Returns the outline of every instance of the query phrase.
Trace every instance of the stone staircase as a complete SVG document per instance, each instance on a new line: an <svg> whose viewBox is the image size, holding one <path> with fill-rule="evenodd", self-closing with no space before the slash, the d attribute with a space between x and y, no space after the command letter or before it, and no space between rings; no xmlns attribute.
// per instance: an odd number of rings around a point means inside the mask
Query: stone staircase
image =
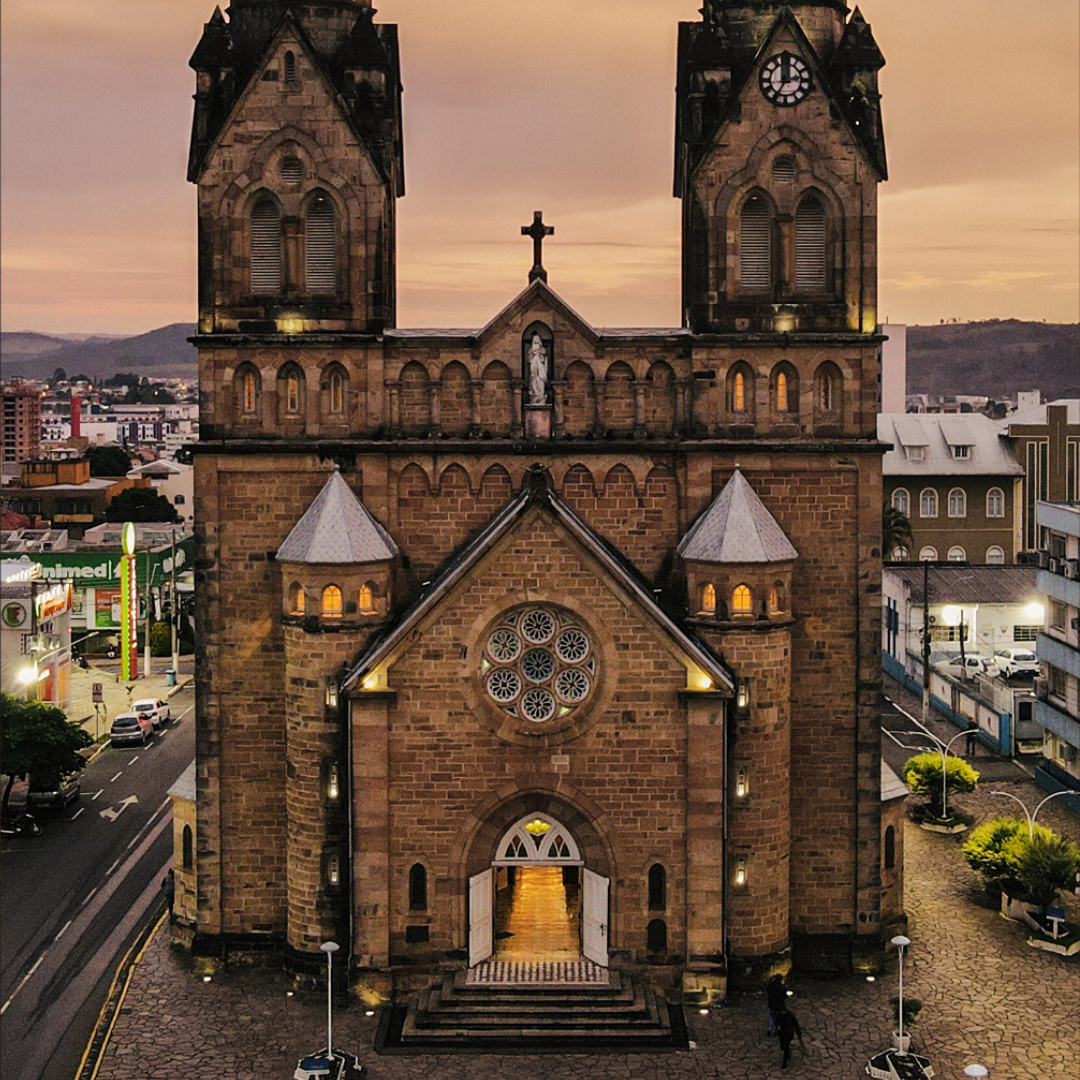
<svg viewBox="0 0 1080 1080"><path fill-rule="evenodd" d="M655 1052L688 1049L686 1029L680 1006L670 1006L653 988L624 973L611 970L605 983L538 982L532 985L470 982L467 971L457 970L421 992L406 1006L385 1011L375 1049L381 1053L480 1053Z"/></svg>

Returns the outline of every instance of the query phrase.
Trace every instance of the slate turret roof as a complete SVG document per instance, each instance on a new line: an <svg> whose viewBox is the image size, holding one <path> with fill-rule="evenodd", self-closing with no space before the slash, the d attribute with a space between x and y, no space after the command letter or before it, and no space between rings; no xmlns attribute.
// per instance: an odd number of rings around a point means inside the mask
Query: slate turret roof
<svg viewBox="0 0 1080 1080"><path fill-rule="evenodd" d="M320 492L277 551L278 561L308 564L359 564L384 561L394 558L398 551L396 544L386 531L370 514L352 491L336 468Z"/></svg>
<svg viewBox="0 0 1080 1080"><path fill-rule="evenodd" d="M678 552L684 559L716 563L771 563L792 561L798 558L798 553L778 523L758 497L740 471L736 469L728 483L699 518L679 544Z"/></svg>

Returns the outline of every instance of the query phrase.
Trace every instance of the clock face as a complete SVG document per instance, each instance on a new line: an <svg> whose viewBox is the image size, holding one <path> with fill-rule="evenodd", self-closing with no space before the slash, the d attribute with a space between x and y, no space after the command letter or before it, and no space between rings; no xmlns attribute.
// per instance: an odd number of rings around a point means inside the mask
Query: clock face
<svg viewBox="0 0 1080 1080"><path fill-rule="evenodd" d="M803 100L809 94L812 84L809 68L801 58L785 51L774 56L765 62L760 72L759 83L763 95L772 103L779 106L792 106Z"/></svg>

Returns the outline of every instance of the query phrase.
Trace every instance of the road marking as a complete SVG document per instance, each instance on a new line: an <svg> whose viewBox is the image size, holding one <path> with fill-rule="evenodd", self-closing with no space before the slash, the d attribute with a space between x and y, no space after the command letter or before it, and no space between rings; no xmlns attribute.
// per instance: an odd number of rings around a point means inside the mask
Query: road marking
<svg viewBox="0 0 1080 1080"><path fill-rule="evenodd" d="M102 794L104 789L100 789L99 791L92 796L92 801L96 801L101 794Z"/></svg>
<svg viewBox="0 0 1080 1080"><path fill-rule="evenodd" d="M14 998L25 984L31 977L40 965L47 954L47 950L41 954L41 955L35 963L23 978L10 996L0 1009L0 1016L4 1013Z"/></svg>
<svg viewBox="0 0 1080 1080"><path fill-rule="evenodd" d="M114 775L114 777L110 780L110 784L116 781L122 774L122 769L121 771Z"/></svg>
<svg viewBox="0 0 1080 1080"><path fill-rule="evenodd" d="M117 858L109 868L106 873L106 877L110 877L118 864L119 864L121 858Z"/></svg>
<svg viewBox="0 0 1080 1080"><path fill-rule="evenodd" d="M88 903L98 890L98 887L95 886L86 897L80 906L83 907Z"/></svg>
<svg viewBox="0 0 1080 1080"><path fill-rule="evenodd" d="M123 800L119 803L119 809L115 810L110 807L99 811L99 816L114 821L119 817L128 806L139 802L137 796L133 795Z"/></svg>
<svg viewBox="0 0 1080 1080"><path fill-rule="evenodd" d="M54 937L54 942L60 939L66 931L71 925L71 920L68 920L61 929Z"/></svg>
<svg viewBox="0 0 1080 1080"><path fill-rule="evenodd" d="M85 810L85 807L80 807L78 811L72 816L70 820L73 821L77 819Z"/></svg>
<svg viewBox="0 0 1080 1080"><path fill-rule="evenodd" d="M138 759L139 755L135 755L129 762L129 766L133 765Z"/></svg>

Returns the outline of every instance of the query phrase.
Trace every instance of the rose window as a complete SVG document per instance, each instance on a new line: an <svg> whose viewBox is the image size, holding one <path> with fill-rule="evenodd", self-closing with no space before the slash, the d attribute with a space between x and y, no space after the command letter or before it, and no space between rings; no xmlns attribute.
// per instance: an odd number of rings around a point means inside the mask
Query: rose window
<svg viewBox="0 0 1080 1080"><path fill-rule="evenodd" d="M532 606L509 612L488 635L481 657L481 682L489 697L512 716L537 724L566 716L588 700L597 682L597 657L590 635L568 612L547 607Z"/></svg>

